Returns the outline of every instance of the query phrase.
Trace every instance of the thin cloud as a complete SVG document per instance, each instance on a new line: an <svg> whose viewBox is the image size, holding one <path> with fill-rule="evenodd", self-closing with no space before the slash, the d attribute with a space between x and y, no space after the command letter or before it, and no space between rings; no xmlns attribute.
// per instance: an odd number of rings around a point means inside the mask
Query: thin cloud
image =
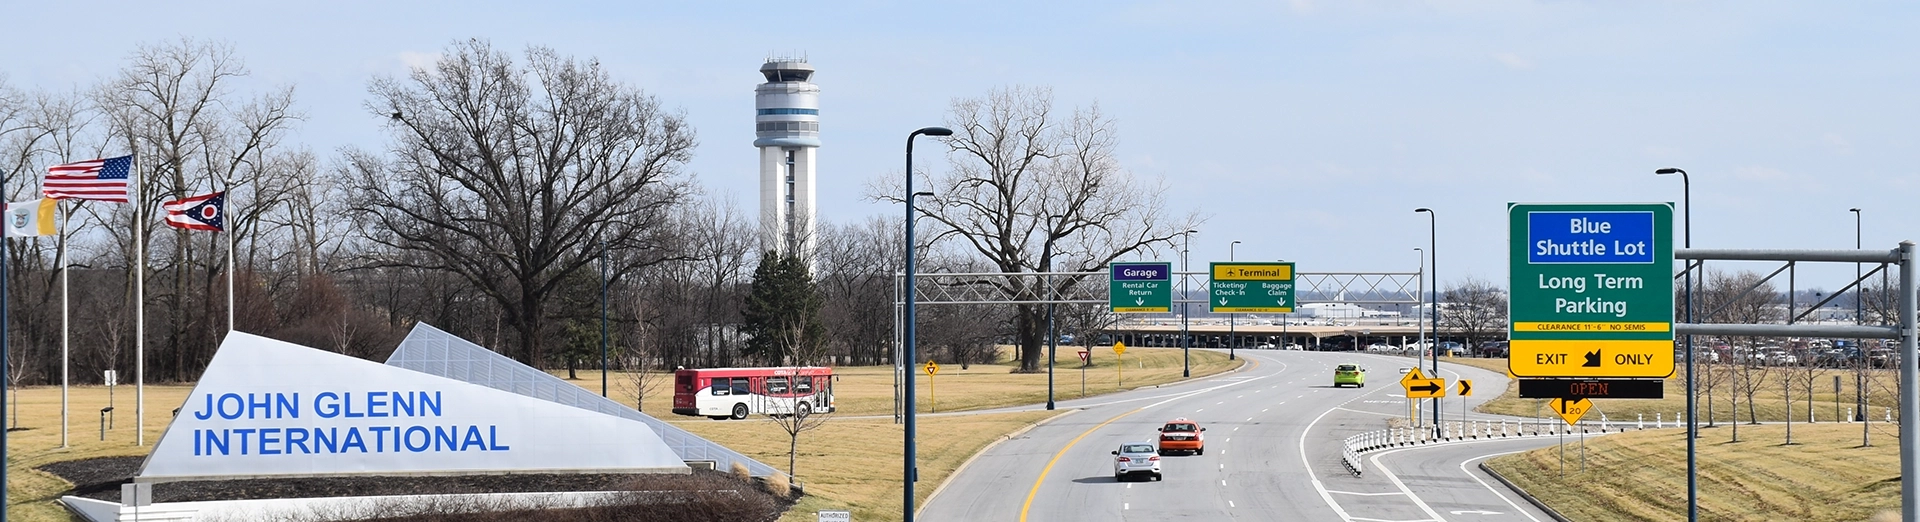
<svg viewBox="0 0 1920 522"><path fill-rule="evenodd" d="M1532 62L1514 53L1507 52L1493 54L1493 58L1502 64L1512 69L1521 70L1531 69L1534 66Z"/></svg>
<svg viewBox="0 0 1920 522"><path fill-rule="evenodd" d="M396 57L400 63L410 69L416 69L429 68L439 61L442 56L440 52L401 51Z"/></svg>
<svg viewBox="0 0 1920 522"><path fill-rule="evenodd" d="M1847 139L1835 133L1829 132L1822 136L1822 141L1832 149L1836 153L1842 155L1851 155L1854 151L1853 147Z"/></svg>

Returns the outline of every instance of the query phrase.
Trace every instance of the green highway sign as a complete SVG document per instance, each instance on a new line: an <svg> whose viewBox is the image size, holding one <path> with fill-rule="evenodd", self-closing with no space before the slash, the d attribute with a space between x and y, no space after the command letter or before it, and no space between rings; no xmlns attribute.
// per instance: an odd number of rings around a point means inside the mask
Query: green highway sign
<svg viewBox="0 0 1920 522"><path fill-rule="evenodd" d="M1522 378L1665 378L1674 373L1673 336L1673 204L1508 204L1510 232L1509 373Z"/></svg>
<svg viewBox="0 0 1920 522"><path fill-rule="evenodd" d="M1215 313L1291 313L1295 305L1294 284L1294 262L1212 262L1210 268L1209 311Z"/></svg>
<svg viewBox="0 0 1920 522"><path fill-rule="evenodd" d="M1171 272L1170 263L1160 262L1145 262L1141 263L1110 263L1110 284L1109 305L1112 312L1166 313L1171 311Z"/></svg>

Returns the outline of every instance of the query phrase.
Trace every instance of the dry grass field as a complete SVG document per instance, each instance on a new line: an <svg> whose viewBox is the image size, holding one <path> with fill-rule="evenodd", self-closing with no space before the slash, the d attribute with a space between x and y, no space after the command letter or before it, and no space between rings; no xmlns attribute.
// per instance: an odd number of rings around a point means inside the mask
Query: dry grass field
<svg viewBox="0 0 1920 522"><path fill-rule="evenodd" d="M182 405L191 390L190 386L151 386L146 387L146 446L136 446L135 417L135 390L133 386L120 386L111 392L115 425L102 442L98 412L109 404L109 390L99 386L73 387L69 394L71 416L68 446L62 449L60 438L60 391L58 387L30 387L10 395L7 415L13 430L8 433L8 512L12 520L26 522L77 521L53 501L58 494L72 486L62 480L33 469L47 463L107 456L145 455L171 420L173 409Z"/></svg>
<svg viewBox="0 0 1920 522"><path fill-rule="evenodd" d="M1854 373L1850 370L1816 369L1813 374L1812 402L1809 406L1804 370L1792 371L1792 419L1797 425L1811 419L1818 423L1827 423L1846 417L1855 400ZM1664 422L1672 422L1676 414L1685 411L1684 378L1677 376L1665 381L1665 397L1661 399L1594 400L1595 409L1586 419L1596 419L1602 411L1614 422L1633 422L1642 414L1648 424L1653 423L1657 413ZM1708 415L1709 402L1703 392L1699 405L1700 421L1720 425L1735 421L1734 399L1738 399L1738 421L1750 421L1747 398L1731 385L1734 369L1722 364L1712 368L1720 382L1713 388L1711 400L1712 416ZM1763 422L1782 422L1787 418L1786 392L1782 378L1790 373L1788 367L1765 368L1764 378L1756 368L1752 414ZM1883 422L1888 408L1896 408L1898 372L1888 369L1868 371L1867 388L1872 422ZM1501 397L1480 407L1482 412L1523 416L1552 416L1544 407L1545 399L1519 399L1515 382ZM1443 358L1442 362L1452 362L1505 373L1508 359ZM1833 383L1835 376L1840 376L1842 385L1837 407ZM1709 372L1703 368L1701 373L1703 381Z"/></svg>
<svg viewBox="0 0 1920 522"><path fill-rule="evenodd" d="M149 451L190 391L191 385L147 386L147 447L135 446L133 386L121 386L114 389L115 427L100 441L99 410L109 404L109 390L100 386L72 387L69 397L72 415L67 448L60 447L60 390L56 387L28 387L10 396L8 416L17 429L9 434L8 513L12 520L27 522L75 521L52 500L71 485L31 468L54 462L106 456L142 455ZM789 516L790 520L810 519L816 509L852 509L859 520L886 520L898 513L902 429L888 418L838 420L802 436L798 471L810 494ZM924 498L964 460L1003 435L1058 412L1023 413L923 418L919 439L922 479L918 493ZM961 367L944 364L931 387L940 412L990 408L1043 402L1046 395L1046 374L1013 374L1005 363ZM667 380L659 379L645 410L785 470L786 435L765 420L721 421L671 416ZM1093 366L1086 370L1087 394L1092 395L1180 380L1180 352L1176 349L1130 349L1125 357L1124 382L1117 382L1112 350L1097 347ZM892 414L892 372L890 367L839 367L838 417ZM1056 399L1080 397L1078 359L1072 349L1061 348L1056 370ZM1192 351L1195 377L1214 374L1238 367L1241 361L1228 361L1223 353ZM630 401L635 393L631 375L609 375L609 391ZM573 383L596 391L600 386L600 373L581 371ZM932 409L926 377L917 376L921 411Z"/></svg>
<svg viewBox="0 0 1920 522"><path fill-rule="evenodd" d="M916 398L921 411L953 412L1040 403L1046 400L1046 373L1011 373L1017 365L1004 360L990 364L975 364L963 369L959 364L941 363L939 371L931 380L916 366ZM1056 400L1065 400L1181 380L1181 351L1176 348L1129 348L1124 357L1125 367L1116 372L1116 359L1109 347L1094 347L1093 365L1085 368L1085 395L1081 389L1082 368L1073 347L1059 347L1054 375ZM891 415L893 411L893 372L891 366L835 367L839 377L835 391L839 416ZM670 374L653 374L643 410L671 419ZM1192 375L1197 378L1238 368L1242 361L1229 361L1224 353L1201 350L1191 351ZM635 394L634 375L617 371L608 377L609 392L630 404ZM600 372L581 370L572 383L597 392L600 388ZM565 371L550 372L564 379Z"/></svg>
<svg viewBox="0 0 1920 522"><path fill-rule="evenodd" d="M1742 426L1741 443L1726 442L1725 427L1704 430L1698 446L1700 514L1702 520L1752 521L1855 522L1868 520L1884 511L1899 509L1900 483L1898 447L1895 433L1886 432L1873 447L1860 447L1860 424L1795 425L1793 446L1782 445L1784 425ZM1586 472L1580 472L1576 445L1567 445L1566 472L1562 475L1557 447L1494 458L1488 465L1572 520L1643 521L1685 520L1686 510L1685 439L1681 429L1632 432L1588 439Z"/></svg>

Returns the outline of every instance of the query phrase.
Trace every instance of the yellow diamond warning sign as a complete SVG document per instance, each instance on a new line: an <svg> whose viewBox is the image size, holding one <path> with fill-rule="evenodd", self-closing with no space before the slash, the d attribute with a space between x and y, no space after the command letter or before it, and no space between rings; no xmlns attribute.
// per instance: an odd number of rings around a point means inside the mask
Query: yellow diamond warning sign
<svg viewBox="0 0 1920 522"><path fill-rule="evenodd" d="M1590 400L1583 398L1578 399L1552 399L1547 406L1570 425L1576 425L1592 405Z"/></svg>

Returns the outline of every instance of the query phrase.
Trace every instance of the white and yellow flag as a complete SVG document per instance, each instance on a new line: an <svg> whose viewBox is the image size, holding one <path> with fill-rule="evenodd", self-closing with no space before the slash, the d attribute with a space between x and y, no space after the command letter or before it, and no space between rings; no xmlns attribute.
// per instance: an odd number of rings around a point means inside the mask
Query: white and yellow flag
<svg viewBox="0 0 1920 522"><path fill-rule="evenodd" d="M55 235L55 215L57 200L44 198L38 200L7 203L5 228L7 237L25 237Z"/></svg>

